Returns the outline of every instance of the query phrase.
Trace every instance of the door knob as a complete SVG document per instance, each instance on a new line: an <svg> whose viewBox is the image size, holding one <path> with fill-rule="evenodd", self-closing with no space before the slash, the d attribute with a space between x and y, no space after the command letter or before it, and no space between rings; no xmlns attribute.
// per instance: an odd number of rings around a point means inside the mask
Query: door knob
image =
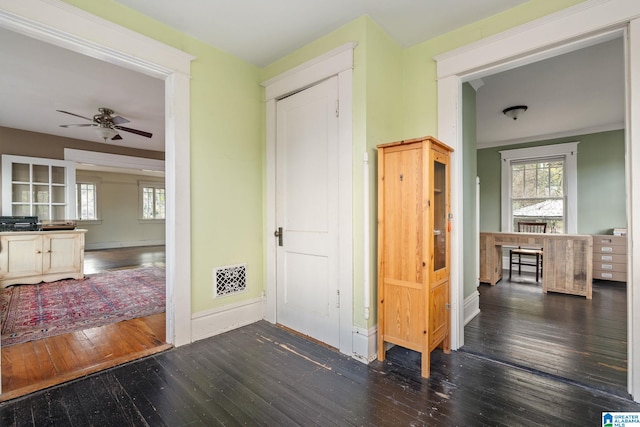
<svg viewBox="0 0 640 427"><path fill-rule="evenodd" d="M278 239L278 246L283 246L283 229L282 227L278 227L278 228L274 233L274 237L275 235Z"/></svg>

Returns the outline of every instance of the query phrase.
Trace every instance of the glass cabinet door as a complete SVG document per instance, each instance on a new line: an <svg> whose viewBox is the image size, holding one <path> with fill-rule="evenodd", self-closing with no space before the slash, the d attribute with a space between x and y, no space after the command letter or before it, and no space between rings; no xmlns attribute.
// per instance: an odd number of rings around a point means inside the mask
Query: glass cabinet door
<svg viewBox="0 0 640 427"><path fill-rule="evenodd" d="M447 195L447 165L443 163L436 157L433 161L433 215L434 235L433 242L434 272L447 267Z"/></svg>
<svg viewBox="0 0 640 427"><path fill-rule="evenodd" d="M2 155L2 214L6 216L37 216L39 220L58 220L75 218L75 163L61 160L8 155Z"/></svg>

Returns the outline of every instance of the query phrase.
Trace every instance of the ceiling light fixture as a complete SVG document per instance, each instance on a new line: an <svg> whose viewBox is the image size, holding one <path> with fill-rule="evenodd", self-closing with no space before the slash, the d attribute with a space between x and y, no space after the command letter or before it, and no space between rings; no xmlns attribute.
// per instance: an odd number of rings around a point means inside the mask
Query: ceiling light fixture
<svg viewBox="0 0 640 427"><path fill-rule="evenodd" d="M107 139L110 139L116 135L117 135L117 131L116 131L107 125L101 124L100 125L96 130L97 133L99 137L103 139L106 143Z"/></svg>
<svg viewBox="0 0 640 427"><path fill-rule="evenodd" d="M520 114L528 110L528 106L524 105L517 105L519 106L514 106L506 108L503 110L503 114L510 118L516 121Z"/></svg>

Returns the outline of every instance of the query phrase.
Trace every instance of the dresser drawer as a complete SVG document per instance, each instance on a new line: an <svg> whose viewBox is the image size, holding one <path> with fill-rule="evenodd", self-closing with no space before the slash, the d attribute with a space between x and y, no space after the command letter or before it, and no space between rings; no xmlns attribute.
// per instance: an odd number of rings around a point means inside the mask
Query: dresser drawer
<svg viewBox="0 0 640 427"><path fill-rule="evenodd" d="M616 281L627 282L627 236L601 235L593 235L593 256L592 261L593 279Z"/></svg>
<svg viewBox="0 0 640 427"><path fill-rule="evenodd" d="M593 235L593 242L594 246L596 245L613 246L626 246L627 240L626 236L602 235Z"/></svg>
<svg viewBox="0 0 640 427"><path fill-rule="evenodd" d="M594 269L593 274L593 279L626 282L627 278L626 272L618 272L598 270Z"/></svg>
<svg viewBox="0 0 640 427"><path fill-rule="evenodd" d="M593 244L593 254L618 254L625 255L627 250L626 243L625 245L597 244Z"/></svg>
<svg viewBox="0 0 640 427"><path fill-rule="evenodd" d="M604 263L613 263L624 264L626 267L627 259L627 255L625 254L601 252L596 253L594 250L592 261L593 259L593 267L595 270L597 264Z"/></svg>
<svg viewBox="0 0 640 427"><path fill-rule="evenodd" d="M626 263L622 263L604 262L600 261L598 262L593 262L593 271L602 271L615 272L626 273L627 268L626 267Z"/></svg>

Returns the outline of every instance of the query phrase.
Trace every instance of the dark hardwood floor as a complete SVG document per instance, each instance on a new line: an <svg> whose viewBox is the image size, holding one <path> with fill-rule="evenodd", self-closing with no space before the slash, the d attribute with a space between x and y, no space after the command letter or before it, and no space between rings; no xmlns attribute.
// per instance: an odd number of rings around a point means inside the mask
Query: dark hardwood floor
<svg viewBox="0 0 640 427"><path fill-rule="evenodd" d="M446 355L437 349L433 355L430 379L420 378L419 354L396 347L389 351L387 360L366 365L261 320L254 324L136 361L15 400L0 404L0 426L70 425L75 426L167 426L256 425L275 426L320 425L413 426L574 426L601 425L602 411L639 412L640 405L615 395L578 386L461 351Z"/></svg>
<svg viewBox="0 0 640 427"><path fill-rule="evenodd" d="M2 346L2 390L0 401L4 401L55 385L171 348L171 344L166 344L165 313L129 320L9 346ZM108 270L146 266L164 266L165 257L163 246L123 248L95 251L86 251L85 256L85 274L97 274Z"/></svg>
<svg viewBox="0 0 640 427"><path fill-rule="evenodd" d="M461 350L516 366L545 375L554 376L579 384L627 397L627 336L626 285L617 282L595 281L593 287L593 300L588 300L583 297L553 293L543 294L539 283L535 283L533 276L514 277L513 282L504 279L495 286L483 284L479 288L481 313L465 326L465 343Z"/></svg>
<svg viewBox="0 0 640 427"><path fill-rule="evenodd" d="M185 346L175 348L1 403L0 426L38 426L45 425L94 426L267 425L476 426L601 425L601 412L640 412L640 405L630 400L626 392L626 311L624 286L596 282L593 300L558 294L543 294L536 284L504 281L494 287L481 285L481 314L467 325L463 350L446 355L437 349L432 354L431 378L420 378L420 354L397 346L387 351L387 360L367 365L263 321Z"/></svg>
<svg viewBox="0 0 640 427"><path fill-rule="evenodd" d="M128 247L111 249L95 250L89 250L85 251L84 264L84 273L88 275L110 270L146 266L165 266L165 246L144 246L142 247Z"/></svg>

